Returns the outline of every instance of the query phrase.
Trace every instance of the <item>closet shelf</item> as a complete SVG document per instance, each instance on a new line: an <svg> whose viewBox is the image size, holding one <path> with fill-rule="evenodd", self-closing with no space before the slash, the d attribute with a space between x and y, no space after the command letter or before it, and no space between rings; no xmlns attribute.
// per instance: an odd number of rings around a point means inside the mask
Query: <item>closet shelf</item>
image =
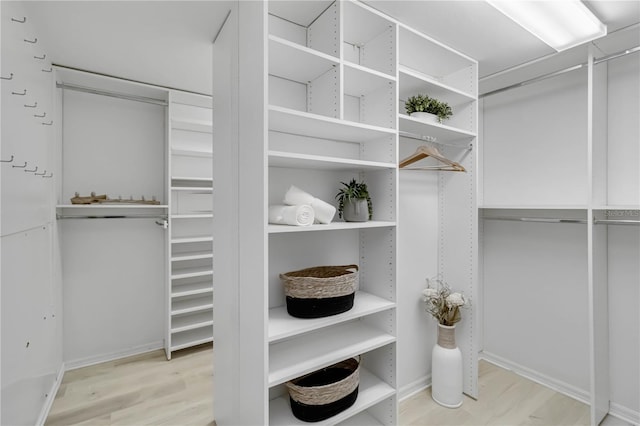
<svg viewBox="0 0 640 426"><path fill-rule="evenodd" d="M204 214L172 214L171 217L173 219L201 219L212 218L214 214L208 213Z"/></svg>
<svg viewBox="0 0 640 426"><path fill-rule="evenodd" d="M209 121L200 120L172 119L171 122L171 128L174 129L192 131L204 133L212 133L212 123Z"/></svg>
<svg viewBox="0 0 640 426"><path fill-rule="evenodd" d="M387 128L352 122L342 120L310 113L294 110L287 108L271 105L269 108L269 130L279 132L297 135L302 135L324 139L340 141L355 142L359 142L387 138L395 136L395 130Z"/></svg>
<svg viewBox="0 0 640 426"><path fill-rule="evenodd" d="M426 123L418 119L403 114L399 114L399 126L400 130L409 132L418 135L435 137L437 142L458 142L462 145L468 143L471 139L476 137L476 133L456 128L442 124L435 124Z"/></svg>
<svg viewBox="0 0 640 426"><path fill-rule="evenodd" d="M298 226L280 225L268 224L268 231L270 234L283 233L309 232L322 231L344 230L355 229L377 228L386 227L396 227L396 221L368 221L366 222L333 222L329 224L316 224L308 226Z"/></svg>
<svg viewBox="0 0 640 426"><path fill-rule="evenodd" d="M284 306L269 309L268 339L270 343L300 334L305 333L382 311L396 307L395 303L369 293L362 291L358 291L355 295L354 305L352 309L344 313L327 317L302 320L291 317Z"/></svg>
<svg viewBox="0 0 640 426"><path fill-rule="evenodd" d="M195 150L183 149L172 149L171 151L172 155L178 156L201 157L206 157L211 158L212 156L212 152L210 151Z"/></svg>
<svg viewBox="0 0 640 426"><path fill-rule="evenodd" d="M179 191L192 192L197 193L208 194L212 193L212 188L210 187L187 186L186 186L172 186L171 189L173 191Z"/></svg>
<svg viewBox="0 0 640 426"><path fill-rule="evenodd" d="M475 101L475 96L445 84L439 81L435 78L404 66L400 65L398 69L399 73L399 98L404 101L409 97L418 94L427 94L440 100L448 103L452 106L454 106Z"/></svg>
<svg viewBox="0 0 640 426"><path fill-rule="evenodd" d="M171 240L171 244L183 244L192 243L207 242L211 242L213 241L213 237L204 237L195 236L191 237L186 237L172 238Z"/></svg>
<svg viewBox="0 0 640 426"><path fill-rule="evenodd" d="M269 74L275 76L298 82L305 84L314 80L333 68L337 67L339 63L338 59L326 54L292 42L273 35L269 35Z"/></svg>
<svg viewBox="0 0 640 426"><path fill-rule="evenodd" d="M631 204L629 205L601 205L593 206L593 210L640 210L640 205L636 204Z"/></svg>
<svg viewBox="0 0 640 426"><path fill-rule="evenodd" d="M200 328L194 329L172 334L171 341L172 339L171 351L175 351L189 347L211 342L213 341L213 328L202 327Z"/></svg>
<svg viewBox="0 0 640 426"><path fill-rule="evenodd" d="M397 164L391 163L378 162L313 155L274 151L269 151L269 166L274 167L313 169L329 170L336 171L363 170L395 169Z"/></svg>
<svg viewBox="0 0 640 426"><path fill-rule="evenodd" d="M171 279L180 279L196 277L212 275L213 272L211 267L193 267L189 268L174 269L171 275Z"/></svg>
<svg viewBox="0 0 640 426"><path fill-rule="evenodd" d="M361 321L353 321L348 323L338 325L279 342L270 344L269 351L269 373L268 377L269 387L274 386L353 356L361 354L386 345L395 342L395 337L385 332L368 325Z"/></svg>
<svg viewBox="0 0 640 426"><path fill-rule="evenodd" d="M199 177L179 176L173 176L171 177L172 181L176 181L195 182L213 182L213 178Z"/></svg>
<svg viewBox="0 0 640 426"><path fill-rule="evenodd" d="M395 77L352 63L344 62L344 90L345 94L356 97L366 96L368 94L387 87L395 82Z"/></svg>
<svg viewBox="0 0 640 426"><path fill-rule="evenodd" d="M212 326L213 324L213 315L211 311L206 311L193 314L174 317L171 320L171 333L179 333L200 328Z"/></svg>
<svg viewBox="0 0 640 426"><path fill-rule="evenodd" d="M176 253L171 256L171 262L184 261L192 260L207 259L212 259L213 255L211 251L208 251L197 251L180 253Z"/></svg>
<svg viewBox="0 0 640 426"><path fill-rule="evenodd" d="M198 297L184 300L178 300L172 302L171 313L172 316L186 314L199 311L208 310L213 308L213 297Z"/></svg>
<svg viewBox="0 0 640 426"><path fill-rule="evenodd" d="M395 390L388 384L384 382L366 369L361 367L358 397L353 405L346 410L328 419L313 424L321 426L333 425L346 420L346 424L358 424L372 426L380 423L363 411L395 394ZM277 425L308 425L309 423L300 420L294 417L291 411L288 395L274 399L269 402L269 424L274 426ZM359 422L366 420L366 423Z"/></svg>
<svg viewBox="0 0 640 426"><path fill-rule="evenodd" d="M171 297L174 298L197 295L211 293L213 292L213 287L212 282L210 279L209 281L205 281L193 283L177 285L173 285L171 293Z"/></svg>

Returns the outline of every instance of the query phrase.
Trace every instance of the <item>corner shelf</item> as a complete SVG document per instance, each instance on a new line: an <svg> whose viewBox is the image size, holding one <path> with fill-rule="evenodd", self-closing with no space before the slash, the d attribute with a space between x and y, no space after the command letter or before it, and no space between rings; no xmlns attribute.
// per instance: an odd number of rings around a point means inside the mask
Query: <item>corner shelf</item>
<svg viewBox="0 0 640 426"><path fill-rule="evenodd" d="M468 142L477 136L476 133L452 127L442 124L436 124L426 123L422 121L403 114L399 114L399 126L400 130L412 133L418 135L435 137L437 142L446 142L451 143L456 142L461 144L461 145Z"/></svg>
<svg viewBox="0 0 640 426"><path fill-rule="evenodd" d="M388 163L331 157L275 151L269 151L269 167L279 167L330 170L338 171L347 170L358 170L362 171L366 170L395 169L397 166L393 163Z"/></svg>
<svg viewBox="0 0 640 426"><path fill-rule="evenodd" d="M327 425L334 425L339 422L352 420L355 421L367 420L367 423L358 423L369 426L380 424L364 411L365 410L391 396L395 395L395 390L389 385L361 366L358 397L354 405L342 412L328 419L313 424L324 426ZM288 397L280 397L269 401L269 425L308 425L309 423L300 420L296 418L292 414Z"/></svg>
<svg viewBox="0 0 640 426"><path fill-rule="evenodd" d="M281 38L273 35L269 35L269 73L275 76L298 82L306 82L314 80L331 69L338 66L339 62L336 58L326 54Z"/></svg>
<svg viewBox="0 0 640 426"><path fill-rule="evenodd" d="M269 345L269 369L268 382L270 387L274 386L353 356L361 354L386 345L395 342L395 337L385 332L365 324L361 320L342 324Z"/></svg>
<svg viewBox="0 0 640 426"><path fill-rule="evenodd" d="M273 131L297 135L305 135L318 138L340 141L357 142L380 139L387 137L391 137L395 135L395 130L387 128L346 121L310 113L303 112L273 105L269 106L269 129Z"/></svg>
<svg viewBox="0 0 640 426"><path fill-rule="evenodd" d="M411 96L420 93L422 94L426 93L430 96L446 102L453 106L465 103L473 102L476 100L474 96L439 81L431 76L422 73L404 66L399 66L399 96L401 100L405 100Z"/></svg>
<svg viewBox="0 0 640 426"><path fill-rule="evenodd" d="M358 291L355 295L354 305L352 309L346 312L328 317L301 320L290 316L287 312L286 306L271 308L269 312L268 339L270 343L308 332L368 315L390 309L395 308L395 303L369 293L362 291Z"/></svg>
<svg viewBox="0 0 640 426"><path fill-rule="evenodd" d="M298 226L280 225L268 224L268 234L305 232L325 231L342 230L353 230L373 228L392 227L396 227L396 222L392 221L374 221L360 222L333 222L329 224L316 224L308 226Z"/></svg>

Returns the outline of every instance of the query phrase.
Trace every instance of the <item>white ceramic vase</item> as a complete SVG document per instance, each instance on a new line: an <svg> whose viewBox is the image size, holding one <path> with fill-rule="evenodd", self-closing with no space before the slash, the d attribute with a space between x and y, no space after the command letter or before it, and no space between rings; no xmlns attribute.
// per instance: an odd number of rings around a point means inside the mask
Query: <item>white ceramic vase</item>
<svg viewBox="0 0 640 426"><path fill-rule="evenodd" d="M463 401L463 382L462 355L460 350L455 343L455 326L447 326L438 324L438 339L432 353L432 397L434 401L443 406L449 408L456 408L461 406Z"/></svg>

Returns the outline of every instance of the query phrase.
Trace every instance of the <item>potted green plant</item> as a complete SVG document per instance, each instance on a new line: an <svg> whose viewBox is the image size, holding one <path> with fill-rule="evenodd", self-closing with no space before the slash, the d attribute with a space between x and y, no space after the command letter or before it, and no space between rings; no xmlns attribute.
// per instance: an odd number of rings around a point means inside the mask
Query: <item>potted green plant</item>
<svg viewBox="0 0 640 426"><path fill-rule="evenodd" d="M344 216L344 220L350 222L362 222L371 220L372 216L372 202L368 191L367 186L364 182L358 182L353 178L349 183L341 182L343 186L336 195L339 204L338 209L340 219Z"/></svg>
<svg viewBox="0 0 640 426"><path fill-rule="evenodd" d="M453 115L451 107L445 102L442 102L425 94L425 95L418 94L410 97L406 100L405 105L406 112L411 116L417 118L427 121L436 121L440 123L449 118ZM431 114L437 118L429 120L427 114Z"/></svg>

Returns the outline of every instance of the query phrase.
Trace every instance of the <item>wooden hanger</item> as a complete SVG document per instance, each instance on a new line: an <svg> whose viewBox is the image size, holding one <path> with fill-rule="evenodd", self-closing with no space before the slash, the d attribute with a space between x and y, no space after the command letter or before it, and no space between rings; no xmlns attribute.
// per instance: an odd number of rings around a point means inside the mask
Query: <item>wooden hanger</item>
<svg viewBox="0 0 640 426"><path fill-rule="evenodd" d="M435 147L423 145L418 147L414 153L400 162L399 167L409 170L429 170L452 171L466 172L466 169L458 163L452 161L442 155ZM406 166L410 165L427 157L431 157L445 164L445 166L437 166L417 167L407 168Z"/></svg>

